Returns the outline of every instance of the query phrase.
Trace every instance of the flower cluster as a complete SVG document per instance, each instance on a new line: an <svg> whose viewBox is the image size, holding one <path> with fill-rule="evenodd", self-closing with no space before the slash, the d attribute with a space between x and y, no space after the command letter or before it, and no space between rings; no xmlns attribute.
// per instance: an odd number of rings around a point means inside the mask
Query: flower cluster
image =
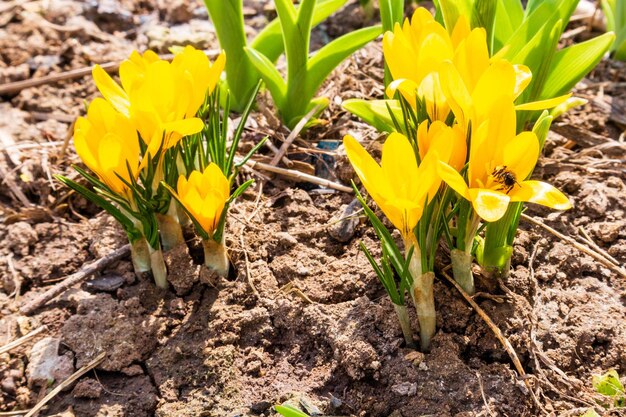
<svg viewBox="0 0 626 417"><path fill-rule="evenodd" d="M77 168L94 187L94 192L66 178L61 180L115 216L124 227L129 237L136 273L142 273L151 270L158 285L167 288L166 273L161 248L168 250L183 241L181 224L191 220L205 242L206 264L224 276L228 270L228 259L223 244L223 221L231 196L231 180L235 171L226 152L226 135L212 133L224 128L219 118L219 94L217 86L227 58L222 52L212 64L204 52L189 46L178 50L171 61L161 59L152 50L141 54L135 51L119 66L120 84L116 83L98 64L93 68L93 78L103 98L97 98L90 102L86 117L79 117L75 124L74 139L77 154L95 176ZM222 154L205 153L204 149L213 149ZM214 161L222 161L220 167Z"/></svg>
<svg viewBox="0 0 626 417"><path fill-rule="evenodd" d="M513 203L531 202L562 210L572 207L567 197L551 185L530 178L540 153L543 140L536 131L518 131L517 112L542 110L554 107L568 99L568 95L516 106L516 100L530 83L532 75L528 68L497 57L490 57L486 31L482 28L471 29L467 20L461 15L450 32L425 9L418 8L411 19L385 33L383 43L384 56L392 78L386 93L398 98L402 111L400 117L387 106L397 132L389 135L383 147L381 165L377 164L357 140L350 136L343 138L347 155L364 187L403 238L406 261L390 258L400 276L404 263L408 264L410 293L418 311L422 347L426 348L435 329L432 287L434 259L441 235L445 236L452 255L455 278L468 293L475 292L470 268L473 255L480 253L479 262L485 258L485 247L477 248L482 238L478 232L481 224L512 220L508 214ZM381 224L370 216L383 242L384 252L395 243L387 241ZM544 126L552 120L546 111L535 126Z"/></svg>

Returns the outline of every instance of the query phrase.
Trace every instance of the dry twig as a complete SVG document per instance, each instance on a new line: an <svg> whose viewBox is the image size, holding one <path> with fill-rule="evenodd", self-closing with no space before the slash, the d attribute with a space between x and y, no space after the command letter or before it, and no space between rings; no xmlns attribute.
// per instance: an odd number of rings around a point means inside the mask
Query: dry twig
<svg viewBox="0 0 626 417"><path fill-rule="evenodd" d="M252 160L248 160L245 164L249 167L275 173L285 177L308 182L318 185L336 190L350 193L352 190L350 187L318 177L295 170L281 168L268 164Z"/></svg>
<svg viewBox="0 0 626 417"><path fill-rule="evenodd" d="M1 347L0 348L0 355L5 353L25 343L40 333L48 330L47 326L44 325L39 327L25 335Z"/></svg>
<svg viewBox="0 0 626 417"><path fill-rule="evenodd" d="M471 306L492 331L496 337L500 342L506 351L523 381L530 393L537 407L545 414L547 414L543 407L536 397L521 363L513 347L498 327L481 307L475 302L471 296L467 294L459 284L445 272L442 271L441 275L459 291L463 297Z"/></svg>
<svg viewBox="0 0 626 417"><path fill-rule="evenodd" d="M271 161L270 165L276 166L278 163L285 154L287 150L292 143L313 116L320 110L321 104L318 104L313 108L300 120L284 142L278 152Z"/></svg>
<svg viewBox="0 0 626 417"><path fill-rule="evenodd" d="M64 279L63 281L55 285L49 289L43 294L32 301L20 307L20 312L26 315L30 314L73 286L80 283L90 276L114 262L126 257L130 254L130 245L128 244L113 252L85 266L80 270Z"/></svg>
<svg viewBox="0 0 626 417"><path fill-rule="evenodd" d="M590 256L595 259L603 265L617 273L626 279L626 271L620 266L613 263L607 259L601 254L586 246L580 243L574 239L561 233L542 222L527 215L522 213L520 217L534 224L543 228L557 237L573 246L580 251Z"/></svg>
<svg viewBox="0 0 626 417"><path fill-rule="evenodd" d="M106 351L99 354L99 355L86 365L73 374L67 379L60 384L47 395L43 399L37 403L37 405L28 412L24 417L32 417L38 414L39 411L53 398L59 393L63 390L71 385L76 381L83 375L92 369L96 367L99 363L103 361L106 355Z"/></svg>

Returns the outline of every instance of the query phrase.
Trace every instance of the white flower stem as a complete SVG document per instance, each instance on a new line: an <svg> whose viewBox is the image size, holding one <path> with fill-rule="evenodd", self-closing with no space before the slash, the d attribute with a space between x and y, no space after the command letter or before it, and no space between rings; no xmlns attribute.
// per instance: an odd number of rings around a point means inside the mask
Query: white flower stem
<svg viewBox="0 0 626 417"><path fill-rule="evenodd" d="M145 237L141 236L141 237L132 242L131 243L131 257L135 273L139 279L142 275L142 274L151 270L150 250L149 245Z"/></svg>
<svg viewBox="0 0 626 417"><path fill-rule="evenodd" d="M409 318L408 312L406 306L404 305L393 304L396 312L407 347L414 347L414 345L410 323Z"/></svg>
<svg viewBox="0 0 626 417"><path fill-rule="evenodd" d="M436 318L433 289L434 272L422 272L421 253L416 239L412 236L405 240L405 250L407 254L412 245L415 249L409 262L409 270L413 280L411 288L411 295L414 302L420 327L420 342L422 351L428 351L431 339L434 335L436 330Z"/></svg>
<svg viewBox="0 0 626 417"><path fill-rule="evenodd" d="M158 287L166 289L168 288L167 275L167 271L163 256L162 250L159 245L158 249L150 248L150 258L151 262L152 272L155 282Z"/></svg>
<svg viewBox="0 0 626 417"><path fill-rule="evenodd" d="M451 260L454 279L463 289L468 295L474 295L475 291L475 287L473 275L471 270L472 260L472 255L457 249L451 249Z"/></svg>
<svg viewBox="0 0 626 417"><path fill-rule="evenodd" d="M170 202L166 215L157 213L156 215L159 227L160 234L164 250L166 251L170 250L179 244L184 242L181 225L178 220L177 214L176 203L173 198Z"/></svg>
<svg viewBox="0 0 626 417"><path fill-rule="evenodd" d="M212 239L202 240L204 251L206 267L214 271L219 275L227 278L229 269L229 261L223 238L221 243Z"/></svg>

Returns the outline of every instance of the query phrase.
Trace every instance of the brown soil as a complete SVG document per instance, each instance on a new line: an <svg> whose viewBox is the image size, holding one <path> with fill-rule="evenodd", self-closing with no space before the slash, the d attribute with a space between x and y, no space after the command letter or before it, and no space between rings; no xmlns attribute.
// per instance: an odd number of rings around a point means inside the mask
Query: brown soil
<svg viewBox="0 0 626 417"><path fill-rule="evenodd" d="M445 280L435 281L438 331L428 354L406 349L392 306L358 245L361 240L377 254L374 233L365 221L336 224L354 197L276 178L259 181L231 209L226 239L234 269L230 279L215 279L200 266L202 250L195 238L166 256L173 284L169 291L158 290L149 279L137 280L127 259L104 270L103 275L124 280L121 288L105 291L87 283L66 293L29 318L19 314L18 308L85 264L122 246L126 239L113 220L54 181L52 174L74 175L69 165L78 161L71 149L61 154L61 144L71 130L70 122L97 92L89 77L26 89L0 98L0 134L18 145L0 150L0 168L6 184L0 192L0 346L45 323L50 330L0 358L0 411L31 408L46 391L28 384L25 370L32 344L44 336L61 337L63 352L72 351L77 369L105 350L106 359L72 388L57 395L43 414L50 415L72 409L75 416L233 416L274 415L271 406L288 400L322 414L381 417L511 415L581 415L594 401L590 376L613 368L626 375L626 286L625 279L541 228L522 221L516 242L511 277L477 301L505 334L519 356L532 385L536 402L515 371L508 355L488 327ZM47 9L35 2L0 10L0 84L122 58L133 48L152 47L163 53L170 44L189 42L212 49L217 46L200 1L150 2L128 0L86 3L56 0ZM581 229L622 265L626 260L626 193L623 142L619 142L626 100L626 66L609 60L601 64L576 91L591 102L558 122L574 128L575 135L551 134L535 176L552 182L573 198L575 208L565 213L556 213L530 205L526 213L540 218L564 234L577 238ZM337 140L350 131L376 140L378 134L340 109L342 99L382 96L380 44L373 44L351 57L322 89L333 100L323 117L329 123L309 130L296 146L314 148L320 140ZM289 157L334 180L349 181L353 174L344 157L322 159L318 154L294 150ZM342 15L316 31L314 43L367 24L354 3ZM287 135L265 111L252 114L257 126L246 133L244 147L268 133L275 143ZM249 1L245 8L251 27L258 27L275 13L262 1ZM591 135L598 143L584 142Z"/></svg>

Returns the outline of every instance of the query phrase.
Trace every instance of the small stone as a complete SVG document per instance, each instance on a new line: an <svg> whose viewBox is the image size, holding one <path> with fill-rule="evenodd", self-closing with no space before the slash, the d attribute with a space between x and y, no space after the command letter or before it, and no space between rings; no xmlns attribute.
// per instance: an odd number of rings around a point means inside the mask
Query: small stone
<svg viewBox="0 0 626 417"><path fill-rule="evenodd" d="M27 256L32 248L38 240L38 234L28 222L18 222L9 226L4 241L8 242L8 246L11 251L17 255L22 256Z"/></svg>
<svg viewBox="0 0 626 417"><path fill-rule="evenodd" d="M121 372L125 375L130 376L134 376L143 375L144 373L143 369L140 365L136 364L134 364L129 366L122 369L121 368Z"/></svg>
<svg viewBox="0 0 626 417"><path fill-rule="evenodd" d="M100 276L85 283L87 289L94 291L112 292L116 290L122 286L125 282L125 278L118 275L110 274L106 275Z"/></svg>
<svg viewBox="0 0 626 417"><path fill-rule="evenodd" d="M342 400L338 398L331 394L330 397L330 403L331 407L336 408L338 408L342 406L343 402Z"/></svg>
<svg viewBox="0 0 626 417"><path fill-rule="evenodd" d="M413 365L417 366L424 361L425 357L425 355L421 352L415 351L413 350L405 355L405 359L413 363Z"/></svg>
<svg viewBox="0 0 626 417"><path fill-rule="evenodd" d="M54 338L48 337L39 341L33 346L29 355L29 362L26 371L29 387L38 386L47 386L51 381L58 382L65 380L74 372L73 359L73 355L69 352L63 355L58 354L60 342L60 338Z"/></svg>
<svg viewBox="0 0 626 417"><path fill-rule="evenodd" d="M177 315L183 315L185 314L186 306L184 300L181 298L174 298L169 302L168 309L172 314Z"/></svg>
<svg viewBox="0 0 626 417"><path fill-rule="evenodd" d="M86 378L86 379L79 381L73 389L72 394L75 398L87 398L94 399L98 398L102 395L103 389L101 384L94 379L90 378Z"/></svg>
<svg viewBox="0 0 626 417"><path fill-rule="evenodd" d="M341 209L333 216L333 220L331 220L332 225L329 227L328 232L331 237L336 240L343 243L349 242L353 237L360 220L358 216L354 216L354 213L360 208L360 204L356 198L350 204Z"/></svg>
<svg viewBox="0 0 626 417"><path fill-rule="evenodd" d="M405 382L391 386L391 390L395 393L402 396L413 396L416 394L417 390L417 383L414 383Z"/></svg>
<svg viewBox="0 0 626 417"><path fill-rule="evenodd" d="M279 232L275 235L281 245L287 248L290 248L298 244L298 243L297 239L288 233L286 232Z"/></svg>
<svg viewBox="0 0 626 417"><path fill-rule="evenodd" d="M271 406L272 405L270 402L266 401L260 401L255 403L250 406L250 411L255 414L261 414L268 410Z"/></svg>

